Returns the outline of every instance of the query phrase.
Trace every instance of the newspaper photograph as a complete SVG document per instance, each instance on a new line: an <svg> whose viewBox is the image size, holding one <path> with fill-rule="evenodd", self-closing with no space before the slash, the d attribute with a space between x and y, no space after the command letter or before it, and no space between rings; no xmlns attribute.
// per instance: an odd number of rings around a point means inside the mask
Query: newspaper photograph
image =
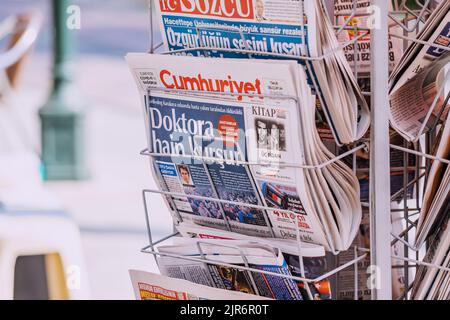
<svg viewBox="0 0 450 320"><path fill-rule="evenodd" d="M299 289L303 296L304 300L332 300L333 296L331 288L330 280L325 279L312 283L305 284L304 282L297 282ZM315 279L326 273L328 269L327 261L325 257L303 257L303 266L305 277L308 279ZM293 276L302 277L302 275L298 256L284 253L284 257ZM309 292L312 296L310 299Z"/></svg>

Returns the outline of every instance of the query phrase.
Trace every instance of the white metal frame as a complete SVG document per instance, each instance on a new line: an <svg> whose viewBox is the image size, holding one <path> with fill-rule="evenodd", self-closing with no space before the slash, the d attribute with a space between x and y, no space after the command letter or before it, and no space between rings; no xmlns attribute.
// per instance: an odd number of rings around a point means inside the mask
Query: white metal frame
<svg viewBox="0 0 450 320"><path fill-rule="evenodd" d="M371 78L372 104L371 108L372 112L370 172L370 215L371 231L370 235L371 247L371 264L377 268L377 286L372 292L372 299L377 300L392 300L391 257L391 246L389 241L391 232L390 195L390 161L389 138L389 106L388 83L389 76L388 19L388 0L373 0L373 5L377 6L379 11L379 27L371 31L371 57L372 61Z"/></svg>

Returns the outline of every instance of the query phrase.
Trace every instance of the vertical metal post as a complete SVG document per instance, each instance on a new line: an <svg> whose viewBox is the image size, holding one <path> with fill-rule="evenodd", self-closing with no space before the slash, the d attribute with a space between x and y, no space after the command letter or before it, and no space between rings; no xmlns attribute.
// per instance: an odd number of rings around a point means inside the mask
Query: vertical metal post
<svg viewBox="0 0 450 320"><path fill-rule="evenodd" d="M85 147L84 143L85 125L84 105L81 96L72 80L73 71L72 54L72 32L67 25L68 14L67 9L70 4L70 0L53 0L52 5L54 41L54 55L53 86L49 100L39 111L42 129L42 158L45 169L45 179L50 180L77 180L87 178L88 174L85 159Z"/></svg>
<svg viewBox="0 0 450 320"><path fill-rule="evenodd" d="M390 241L391 237L390 196L390 163L389 130L388 66L389 66L388 53L388 0L372 0L376 20L375 27L371 33L371 50L372 68L371 72L372 110L370 178L371 216L371 263L378 271L371 276L376 278L376 286L372 290L372 300L392 300L391 275L391 250Z"/></svg>

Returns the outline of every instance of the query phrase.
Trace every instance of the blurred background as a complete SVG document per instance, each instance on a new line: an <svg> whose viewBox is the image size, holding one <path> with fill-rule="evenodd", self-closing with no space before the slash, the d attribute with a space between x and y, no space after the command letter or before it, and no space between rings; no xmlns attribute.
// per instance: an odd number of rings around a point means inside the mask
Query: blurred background
<svg viewBox="0 0 450 320"><path fill-rule="evenodd" d="M128 273L129 269L156 270L153 257L139 252L148 242L141 193L142 188L155 188L146 158L138 154L145 147L145 134L141 108L137 89L124 60L126 52L146 52L150 46L148 0L62 1L55 16L61 18L59 29L55 29L53 7L59 0L2 0L0 6L0 22L33 9L42 14L42 24L32 51L28 50L19 74L13 85L0 86L0 213L0 281L10 281L13 293L0 290L0 297L29 298L74 297L100 299L134 299ZM43 282L48 290L55 286L48 257L38 260L42 250L42 258L46 253L70 252L58 258L66 276L74 276L70 294L54 295L40 292L38 284ZM161 237L171 232L170 218L156 195L152 213L154 238ZM0 63L11 45L11 37L5 36L1 42ZM61 43L56 51L60 65L55 70L55 30ZM64 28L64 24L70 17L74 18L75 29ZM20 152L7 144L13 139L19 140ZM23 263L7 261L19 256L31 257ZM39 249L38 243L48 237L48 242ZM5 259L5 253L20 252ZM67 5L75 5L74 10L67 12Z"/></svg>

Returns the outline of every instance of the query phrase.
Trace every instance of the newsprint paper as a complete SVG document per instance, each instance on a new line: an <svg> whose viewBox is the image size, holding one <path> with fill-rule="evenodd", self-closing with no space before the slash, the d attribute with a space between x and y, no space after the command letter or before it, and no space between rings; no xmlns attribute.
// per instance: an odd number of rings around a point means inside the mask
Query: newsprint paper
<svg viewBox="0 0 450 320"><path fill-rule="evenodd" d="M443 1L430 17L418 36L418 40L434 43L441 47L434 47L415 42L411 44L390 77L390 102L391 106L390 120L393 128L401 134L407 141L419 141L421 129L425 132L439 120L445 119L450 105L446 104L446 96L450 92L448 70L450 66L450 56L449 51L443 48L450 48L450 1ZM429 114L429 122L425 120ZM434 103L436 108L431 108Z"/></svg>
<svg viewBox="0 0 450 320"><path fill-rule="evenodd" d="M259 295L267 298L279 300L304 300L298 284L292 279L275 275L292 275L280 249L254 242L246 241L230 240L226 242L218 240L205 240L201 242L191 239L180 239L180 244L159 246L158 251L163 254L168 254L157 258L161 273L166 276L187 280L195 283L227 290ZM255 271L249 271L236 268L235 266L246 267L272 273L268 274ZM186 258L181 258L167 255L180 255ZM188 259L196 257L197 261Z"/></svg>
<svg viewBox="0 0 450 320"><path fill-rule="evenodd" d="M316 165L329 161L333 156L321 142L315 127L315 99L306 83L306 75L302 67L293 61L255 61L223 59L213 61L203 58L138 54L127 54L127 60L138 85L145 110L149 149L153 154L152 169L161 189L176 194L166 199L176 221L189 221L206 226L254 236L298 240L322 245L331 252L348 249L356 234L361 218L361 205L359 199L359 186L355 174L339 160L322 169L306 170L298 168L306 164ZM210 201L213 197L230 203ZM263 210L257 206L270 207L274 210Z"/></svg>
<svg viewBox="0 0 450 320"><path fill-rule="evenodd" d="M185 280L175 279L147 272L135 270L130 270L129 272L136 300L267 300L268 298L234 291L230 291L197 284Z"/></svg>
<svg viewBox="0 0 450 320"><path fill-rule="evenodd" d="M234 1L218 0L209 0L201 1L187 0L175 1L162 0L155 1L165 50L175 54L201 57L260 59L289 59L309 56L323 58L312 60L299 59L300 63L308 65L309 84L318 83L318 89L324 103L323 108L336 138L340 144L350 143L361 138L368 129L370 120L370 112L333 30L321 2L317 0L300 1L296 0L238 0Z"/></svg>

